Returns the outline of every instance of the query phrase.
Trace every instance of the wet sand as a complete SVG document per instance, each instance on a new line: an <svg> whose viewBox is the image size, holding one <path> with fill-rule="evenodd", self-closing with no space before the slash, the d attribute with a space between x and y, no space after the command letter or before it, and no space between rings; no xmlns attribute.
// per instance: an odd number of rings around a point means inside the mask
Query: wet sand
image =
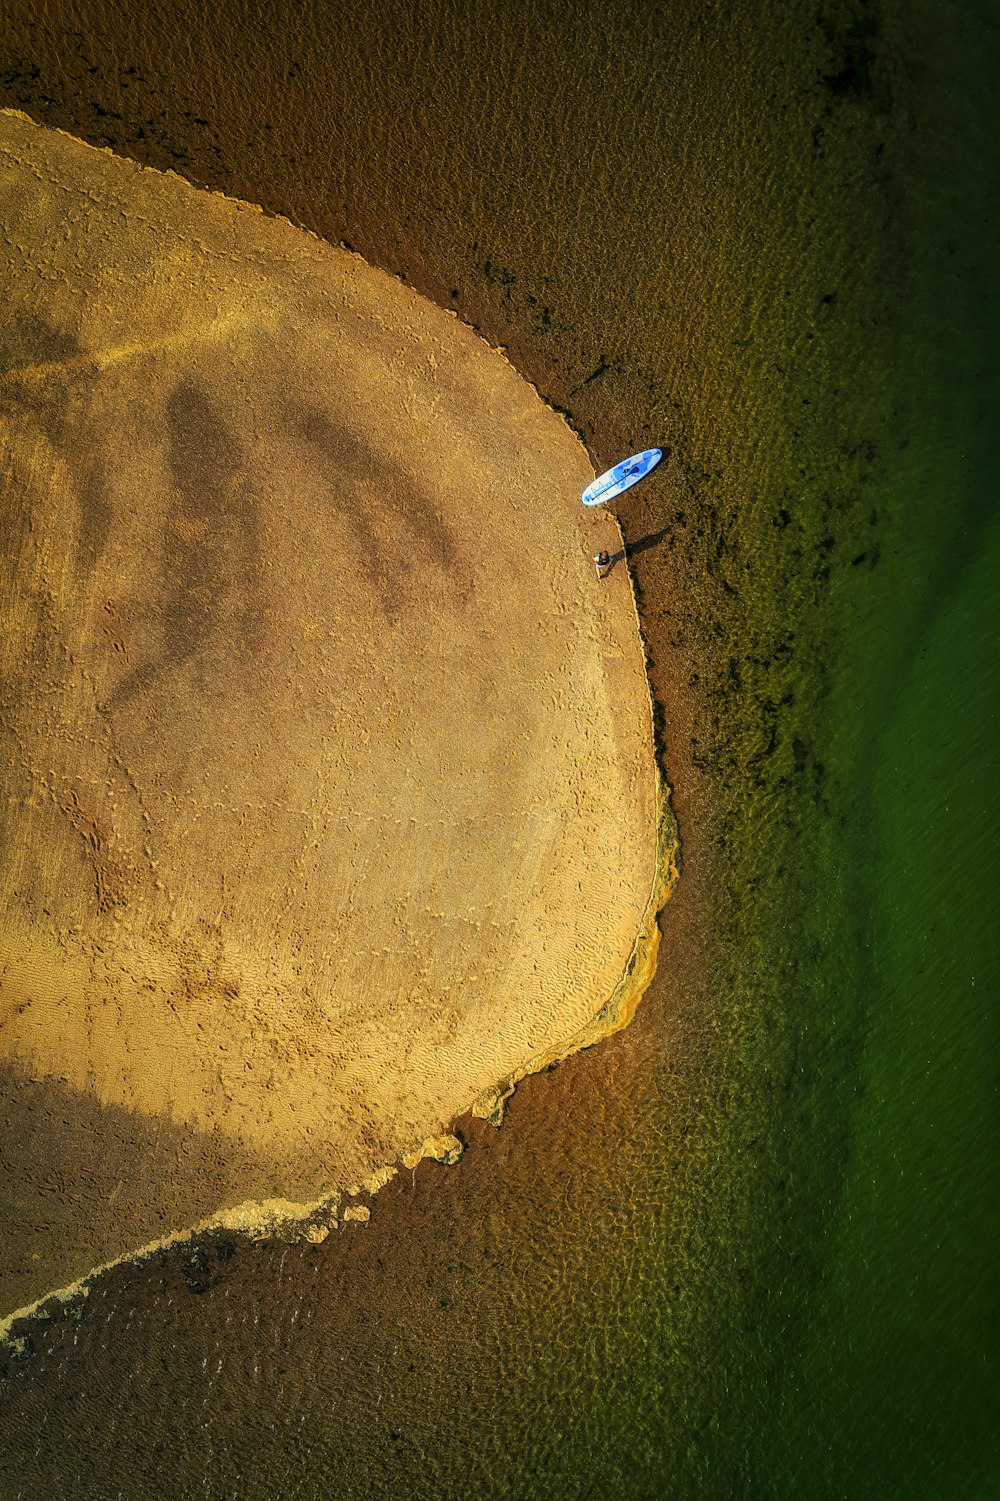
<svg viewBox="0 0 1000 1501"><path fill-rule="evenodd" d="M7 341L0 381L7 467L3 495L6 555L3 1059L8 1114L3 1308L7 1313L101 1264L221 1212L247 1230L312 1210L311 1234L337 1221L336 1199L417 1158L461 1150L445 1128L470 1107L497 1117L513 1081L624 1021L649 975L635 948L655 935L660 808L644 662L628 573L620 566L598 587L590 552L621 549L614 518L578 503L593 473L581 443L496 350L397 281L290 225L7 115L2 125Z"/></svg>

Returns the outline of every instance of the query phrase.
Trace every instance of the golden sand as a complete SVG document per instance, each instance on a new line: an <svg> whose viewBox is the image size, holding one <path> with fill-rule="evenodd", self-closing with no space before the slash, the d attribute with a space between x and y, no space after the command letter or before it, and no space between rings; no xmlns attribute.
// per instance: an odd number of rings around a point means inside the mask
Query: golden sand
<svg viewBox="0 0 1000 1501"><path fill-rule="evenodd" d="M278 1199L300 1207L433 1149L450 1121L473 1104L494 1115L518 1076L621 1022L645 981L664 867L647 682L630 583L623 566L598 587L589 554L621 547L613 517L585 512L577 497L593 473L582 445L501 356L459 322L384 274L280 221L3 113L0 117L4 324L0 357L4 581L0 1044L5 1109L4 1166L18 1186L0 1279L0 1308L17 1307L115 1257L237 1206Z"/></svg>

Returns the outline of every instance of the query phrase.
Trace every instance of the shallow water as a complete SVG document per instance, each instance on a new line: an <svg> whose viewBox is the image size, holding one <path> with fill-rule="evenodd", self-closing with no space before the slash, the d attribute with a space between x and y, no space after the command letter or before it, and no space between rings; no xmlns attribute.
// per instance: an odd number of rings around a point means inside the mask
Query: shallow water
<svg viewBox="0 0 1000 1501"><path fill-rule="evenodd" d="M996 66L996 15L985 6L834 5L788 17L709 5L533 11L527 35L499 8L426 5L408 32L373 14L341 35L324 6L296 27L246 21L194 39L173 64L158 13L133 6L127 28L92 2L80 41L31 16L15 22L3 102L281 210L403 274L483 328L586 433L597 466L650 441L670 445L671 459L619 509L629 536L686 856L653 992L623 1036L520 1087L502 1132L469 1123L470 1150L457 1170L430 1166L382 1192L370 1225L315 1248L211 1244L108 1275L70 1316L31 1328L32 1349L7 1362L4 1427L10 1494L273 1496L403 1496L984 1497L997 1491L994 1254L996 1231L996 943L992 907L996 623L995 311L985 295L994 246L996 163L987 107Z"/></svg>

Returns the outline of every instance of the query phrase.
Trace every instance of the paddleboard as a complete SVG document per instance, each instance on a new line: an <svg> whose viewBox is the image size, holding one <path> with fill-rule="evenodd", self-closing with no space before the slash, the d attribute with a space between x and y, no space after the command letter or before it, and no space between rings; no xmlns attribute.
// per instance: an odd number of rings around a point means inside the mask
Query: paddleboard
<svg viewBox="0 0 1000 1501"><path fill-rule="evenodd" d="M654 448L636 454L616 465L595 479L583 492L581 498L585 505L594 506L603 504L627 490L646 476L655 467L662 457L662 450Z"/></svg>

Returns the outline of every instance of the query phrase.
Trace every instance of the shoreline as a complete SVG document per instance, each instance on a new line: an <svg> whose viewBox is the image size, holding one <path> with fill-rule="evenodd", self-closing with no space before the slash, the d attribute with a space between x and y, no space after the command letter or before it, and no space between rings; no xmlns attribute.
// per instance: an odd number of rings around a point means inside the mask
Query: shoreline
<svg viewBox="0 0 1000 1501"><path fill-rule="evenodd" d="M119 237L98 254L92 267L79 253L69 290L51 304L53 328L64 328L40 368L29 340L19 347L4 380L17 396L19 382L42 374L41 395L57 414L72 377L84 375L97 382L111 364L118 383L93 394L105 425L114 428L114 413L128 410L133 370L153 349L158 361L154 386L172 392L167 407L169 469L164 482L157 450L135 445L135 472L126 464L123 477L137 484L140 477L147 479L155 520L170 517L179 493L183 508L168 528L161 571L152 578L151 614L134 605L135 583L118 552L147 537L156 543L155 524L152 530L134 506L106 563L103 542L86 566L102 569L97 582L80 568L77 535L86 536L90 520L82 509L74 524L74 507L100 504L100 528L107 532L117 500L72 484L76 452L88 463L115 434L90 427L75 436L69 425L59 439L66 453L58 455L69 478L67 524L49 542L54 567L66 571L61 587L68 602L52 620L41 616L34 629L65 644L67 666L51 684L11 670L12 732L29 769L35 763L60 767L47 775L41 834L27 840L29 799L10 799L12 831L38 852L38 872L22 852L27 894L12 912L9 937L15 941L13 974L4 983L28 996L17 1017L34 1004L22 1039L17 1028L4 1038L12 1078L22 1055L32 1061L25 1078L33 1088L88 1092L99 1110L107 1106L130 1107L136 1122L157 1124L166 1110L171 1119L201 1128L221 1124L220 1150L229 1139L271 1155L251 1177L293 1187L292 1192L238 1194L239 1176L234 1185L200 1194L231 1207L185 1218L167 1200L144 1195L118 1236L100 1214L100 1192L88 1181L87 1211L60 1225L68 1260L74 1231L78 1251L92 1227L118 1254L98 1258L80 1277L42 1289L40 1301L92 1282L102 1270L214 1228L272 1235L296 1222L318 1236L320 1215L336 1223L346 1184L383 1185L394 1161L411 1168L426 1156L453 1161L458 1145L447 1134L416 1138L410 1150L399 1148L423 1110L429 1125L469 1111L497 1122L516 1083L625 1027L653 975L659 933L656 919L676 877L676 828L661 770L646 649L633 579L617 580L596 593L580 551L599 530L625 538L613 512L585 518L591 531L584 531L580 508L568 499L578 480L587 473L589 462L564 415L557 414L531 381L524 378L504 350L488 344L463 320L408 288L395 299L386 295L385 275L358 255L344 257L312 234L303 245L289 221L224 194L202 194L174 174L167 175L100 153L66 132L38 126L21 111L6 111L5 150L17 167L39 162L51 183L85 200L85 214L120 209ZM456 555L465 572L450 594L440 585L425 605L423 588L408 601L409 574L397 578L389 623L393 641L412 638L419 657L403 672L393 656L382 663L374 700L365 686L373 672L367 646L353 670L351 621L366 621L373 603L364 592L369 574L379 584L375 604L385 591L384 569L392 563L398 539L392 537L388 563L382 563L380 538L367 532L362 568L341 584L335 618L338 652L334 663L324 642L334 631L317 629L327 602L325 573L299 572L322 552L330 516L321 490L315 514L302 514L304 486L313 483L307 471L297 477L302 547L288 559L278 550L276 526L282 515L282 488L253 525L270 540L260 563L243 558L239 606L259 592L266 605L271 571L287 569L301 582L303 620L291 616L278 633L266 634L266 620L280 618L266 608L248 622L260 634L259 656L268 665L260 690L277 706L267 710L284 724L283 715L301 708L298 693L314 716L300 716L307 738L289 740L278 769L311 766L315 754L313 718L322 711L328 734L321 741L335 740L342 715L349 724L375 713L380 737L363 736L364 785L389 786L387 806L360 804L360 825L391 817L398 847L387 871L388 892L375 876L359 887L358 864L367 873L371 851L363 839L357 852L349 845L346 877L343 830L322 848L332 851L330 868L310 865L322 903L324 892L349 891L347 909L365 911L380 900L392 902L404 942L402 976L396 976L385 957L397 950L384 948L381 969L365 962L363 982L369 989L356 995L337 969L337 990L321 996L329 1026L299 1018L294 999L300 989L314 1005L306 980L314 970L293 967L285 973L282 928L254 936L254 907L226 909L225 859L232 843L236 860L243 858L244 840L265 843L279 869L288 839L278 809L288 810L288 794L283 790L273 809L268 802L268 763L256 764L261 750L255 739L245 776L233 751L262 731L257 698L253 717L244 724L242 671L231 682L220 647L234 633L228 650L235 660L236 644L247 627L241 613L233 626L221 583L208 597L215 613L204 616L204 604L191 604L189 579L200 580L202 598L217 564L224 583L232 558L212 541L214 527L229 548L235 518L244 515L249 503L241 494L231 495L229 473L257 467L256 455L243 454L236 429L247 422L254 429L253 381L259 377L255 341L262 293L253 279L240 292L237 317L220 323L219 307L227 307L228 275L210 265L230 243L250 250L255 277L265 285L266 337L289 290L299 299L295 309L299 341L313 337L309 318L317 313L326 344L342 343L346 368L366 370L378 363L365 344L366 330L389 361L389 404L398 403L403 378L404 408L396 411L397 425L416 424L406 463L426 467L426 494L436 497L436 534L430 528L442 556L428 561L456 574ZM189 819L200 819L198 848L184 846L183 869L193 873L190 894L182 895L179 916L172 878L171 829L177 824L176 797L164 811L153 799L174 786L168 725L183 722L192 704L206 694L203 678L189 680L190 635L200 644L212 642L203 662L222 674L209 687L224 727L217 734L210 721L196 744L178 749L178 794ZM151 338L143 345L115 343L107 356L109 334L99 310L90 320L79 310L90 280L105 280L102 253L112 269L134 252L130 219L145 227L162 222L165 241L158 260L121 305L112 304L108 315L120 341L120 323L127 332L135 301L143 309L149 301ZM448 673L440 686L424 687L416 702L431 710L431 734L424 735L424 721L384 718L396 701L385 695L391 672L399 672L401 684L434 682L433 674L445 660L441 634L461 645L468 599L474 597L475 634L470 655L485 680L485 700L474 723L461 694L453 705ZM498 899L489 883L495 865L481 836L467 853L461 841L469 836L451 833L445 810L463 832L466 824L481 829L493 802L505 817L524 812L529 821L505 868L509 885ZM399 1022L391 1009L415 982L411 961L422 941L426 946L418 989L454 991L454 1022L438 1022L445 1000L432 1003L431 1023L448 1029L439 1050L415 1066L409 1055L418 1044L427 1049L419 1031L423 1012L412 1015L412 1004ZM326 829L337 812L347 824L356 804L336 805L353 762L320 758L318 769L323 773L304 812L290 802L295 818L308 815L315 832L306 847L310 853L326 838ZM348 1053L344 1102L315 1101L303 1093L313 1073L321 1080L326 1053L314 1064L312 1055L326 1045L326 1032L351 1033L350 1018L360 1015L357 1061ZM498 429L476 471L500 466L489 490L489 508L473 535L465 515L477 515L474 489L462 483L483 409L494 418L510 406L510 456ZM261 900L283 920L290 913L293 939L299 931L316 934L320 948L331 942L326 907L314 919L305 894L300 900L296 880L310 886L297 862L290 883L272 893L261 869ZM346 1107L365 1111L370 1100L363 1090L373 1058L382 1060L377 1078L394 1080L403 1092L396 1118L389 1084L371 1096L371 1117L376 1132L353 1146L350 1131L342 1138L330 1124ZM397 530L417 527L403 558L408 560L425 540L430 503L419 488L402 507L391 488L380 507L392 518L398 509ZM189 956L177 943L190 947L197 937L198 897L223 869L218 919L205 941L216 938L215 969L195 947ZM8 179L24 237L21 255L30 264L30 247L33 232L45 247L49 203L43 192L26 207L19 197L18 176ZM320 1169L318 1152L309 1159L309 1174L319 1192L295 1193L297 1163L278 1166L280 1151L300 1142L301 1156L314 1129L330 1162ZM241 387L241 407L230 414L217 394L219 359L244 362L250 378ZM204 1102L187 1076L206 1059L226 1070L217 1074L226 1102L219 1107L213 1088ZM53 1145L59 1200L88 1164L74 1159L72 1139L63 1142L63 1160ZM138 710L130 708L134 694L143 714L164 725L164 736L149 766L143 758L148 736L135 737ZM287 1092L269 1054L262 1082L252 1071L260 1062L258 1041L290 1050ZM60 906L41 904L49 926L41 936L32 936L33 890L65 889ZM103 1080L101 1088L91 1088L80 1071L89 1061L71 1056L76 1034L88 1037ZM398 795L392 791L393 743L402 736L411 745L412 766ZM482 630L502 631L509 667L499 670L493 659L481 657ZM443 734L452 736L445 782L420 780L424 764L435 764ZM158 1217L174 1228L149 1240L128 1235L137 1216ZM141 1037L139 1046L130 1058L131 1039L143 1016L163 1033L149 1058ZM45 719L34 722L40 692L56 694L63 708L55 731ZM479 553L509 553L517 567L512 579L498 579ZM113 731L100 715L96 729L89 728L91 699L100 707L104 699L112 706L124 701ZM53 935L58 948L67 949L61 935L83 933L79 955L71 943L69 959L53 954L51 975L43 967ZM164 295L168 312L177 300L184 315L179 333L172 317L169 338L156 338ZM228 814L254 807L260 818L234 841ZM157 608L175 625L179 656L168 658ZM542 568L551 550L557 565L545 594L539 594L532 570ZM525 745L540 737L546 753L539 769L523 767ZM78 837L84 840L99 899L97 914L93 913L87 867L80 869ZM501 1013L506 1028L492 1039L490 1003L502 981ZM540 482L555 489L543 521L530 497ZM46 489L29 499L44 532L52 499ZM102 958L85 988L78 972L92 946ZM58 999L61 986L71 992L69 1016L53 1031L52 1016L68 998ZM265 953L274 953L273 971L251 968L254 944ZM375 377L354 378L369 399L385 399ZM447 882L459 855L467 861L460 887L454 896ZM509 600L525 587L536 608L519 613ZM411 851L406 883L397 883L396 868L406 868L408 838L413 830L419 849ZM607 841L607 865L595 868L592 855L594 840ZM187 767L193 762L211 791L191 790ZM180 953L176 993L163 956ZM181 362L179 376L169 361L196 360L198 387ZM333 414L350 427L359 421L347 397L345 410ZM184 1048L179 1071L174 1057L162 1079L162 1055ZM399 599L410 612L406 631L396 629ZM424 389L430 415L417 419L413 409ZM264 440L264 455L284 440L281 428ZM392 1058L393 1038L405 1022L401 1057ZM40 1299L19 1302L11 1321L24 1316ZM461 1010L467 978L473 999L470 1017ZM86 1009L110 998L114 1004L96 1018ZM147 928L156 935L155 966L147 953ZM107 1204L113 1203L128 1174L120 1170ZM109 601L94 623L94 591ZM267 471L255 472L255 483L269 497ZM220 1056L206 1050L215 1041L204 1028L217 1027ZM249 1078L234 1073L228 1055L251 1070ZM56 252L44 249L50 273L60 265ZM240 1121L250 1118L254 1134L244 1143ZM112 734L111 761L106 769L103 737ZM26 1184L49 1164L28 1164ZM267 1012L272 990L281 1002L274 1018ZM137 835L129 823L137 801L141 824ZM70 726L69 750L58 736L62 722ZM106 803L88 789L104 780ZM277 264L289 267L280 281L271 266L277 254ZM440 978L430 966L430 958L447 965ZM174 1080L189 1091L177 1105ZM375 753L386 742L389 767ZM455 513L452 491L462 494L462 507ZM448 1091L463 1101L457 1110L449 1105ZM349 1004L343 1015L337 1009L344 990ZM331 1054L330 1068L341 1065L342 1052ZM339 312L329 327L331 295ZM150 411L153 428L159 412L155 396ZM29 436L34 419L29 407L24 418ZM525 897L509 882L528 882ZM500 981L490 982L490 965L498 967ZM530 467L546 456L540 477ZM18 921L27 925L17 950ZM179 266L182 290L171 289ZM486 868L486 878L472 881L480 865ZM462 1072L470 1046L472 1072ZM203 303L212 313L206 335ZM341 609L346 607L347 633L341 629ZM365 316L376 301L370 332ZM81 693L75 677L82 674L87 693ZM382 1138L388 1138L394 1150L386 1156ZM178 1162L179 1182L185 1182L183 1161ZM220 768L220 743L229 748ZM197 1033L181 1017L194 1016ZM430 377L418 357L423 352L430 368ZM73 1019L82 1007L86 1026ZM12 299L20 284L12 272ZM504 1066L490 1079L493 1061ZM544 814L545 828L530 822ZM188 323L195 348L189 355ZM60 795L61 778L71 790ZM518 790L514 803L510 801L510 786ZM513 644L528 632L521 649ZM566 631L567 614L576 630ZM8 1273L32 1282L24 1272ZM135 855L135 843L142 846L141 858ZM223 381L232 384L226 365Z"/></svg>
<svg viewBox="0 0 1000 1501"><path fill-rule="evenodd" d="M53 1300L65 1305L88 1297L94 1283L105 1274L125 1265L140 1266L162 1251L178 1248L200 1237L222 1232L237 1233L253 1241L272 1240L294 1245L304 1241L320 1245L333 1231L351 1223L368 1223L369 1206L402 1169L414 1171L427 1160L457 1166L465 1152L465 1141L455 1133L462 1119L472 1116L502 1130L505 1105L522 1083L603 1042L628 1027L655 978L661 934L659 921L678 882L680 844L667 790L658 766L657 860L645 916L621 980L594 1018L577 1032L535 1056L457 1112L445 1132L400 1155L396 1162L377 1168L361 1185L331 1191L306 1204L280 1199L245 1202L212 1215L190 1227L174 1230L150 1243L94 1267L66 1285L49 1290L29 1304L0 1317L0 1345L16 1353L22 1333L13 1326L46 1317L43 1310Z"/></svg>

